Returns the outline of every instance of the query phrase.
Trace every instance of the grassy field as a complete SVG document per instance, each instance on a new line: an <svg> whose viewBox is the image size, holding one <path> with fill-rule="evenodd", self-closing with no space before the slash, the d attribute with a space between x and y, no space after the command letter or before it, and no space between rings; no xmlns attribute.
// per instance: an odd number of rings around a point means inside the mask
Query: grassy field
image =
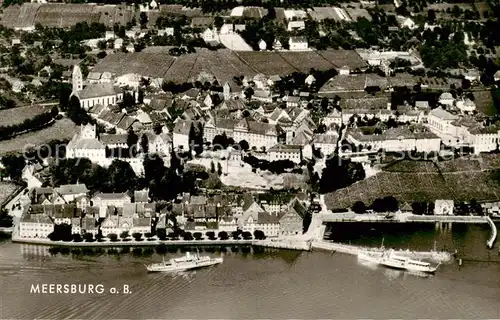
<svg viewBox="0 0 500 320"><path fill-rule="evenodd" d="M37 115L41 114L46 111L50 110L49 108L40 106L29 106L19 107L10 109L0 110L0 126L4 126L18 124L22 123L24 120L32 118Z"/></svg>
<svg viewBox="0 0 500 320"><path fill-rule="evenodd" d="M374 199L389 196L395 196L400 202L427 201L433 201L437 199L452 199L456 201L468 201L472 199L483 200L500 200L500 185L491 179L492 173L488 170L500 168L500 161L496 155L484 155L479 158L467 159L463 158L440 162L435 164L431 162L402 161L389 166L376 175L356 183L351 186L326 195L325 200L328 207L332 209L345 208L350 206L357 201L362 201L366 204L371 204Z"/></svg>
<svg viewBox="0 0 500 320"><path fill-rule="evenodd" d="M12 183L8 182L0 182L0 204L1 204L8 199L7 198L18 188L18 186Z"/></svg>
<svg viewBox="0 0 500 320"><path fill-rule="evenodd" d="M64 118L65 119L58 120L51 126L41 130L32 132L18 136L12 139L3 141L0 142L0 156L12 152L22 152L25 147L30 146L39 146L53 140L58 140L71 139L76 131L77 129L75 125L71 120Z"/></svg>

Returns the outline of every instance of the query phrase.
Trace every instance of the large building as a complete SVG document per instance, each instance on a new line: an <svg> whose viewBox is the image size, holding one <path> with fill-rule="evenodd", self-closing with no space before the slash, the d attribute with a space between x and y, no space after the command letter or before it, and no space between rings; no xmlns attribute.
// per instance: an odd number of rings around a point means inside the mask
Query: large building
<svg viewBox="0 0 500 320"><path fill-rule="evenodd" d="M398 152L408 151L427 152L436 152L440 150L441 144L441 139L435 134L431 132L422 126L415 125L413 126L402 126L395 128L391 128L380 134L365 134L359 129L355 129L349 130L346 136L347 140L348 141L356 146L361 146L366 149L376 151L381 149L385 151Z"/></svg>
<svg viewBox="0 0 500 320"><path fill-rule="evenodd" d="M83 84L83 78L81 70L79 66L75 64L72 75L72 88L73 90L71 95L76 97L80 100L80 105L83 109L88 110L92 107L99 104L104 106L115 105L123 98L123 93L121 89L108 82L100 83L90 83L85 86Z"/></svg>

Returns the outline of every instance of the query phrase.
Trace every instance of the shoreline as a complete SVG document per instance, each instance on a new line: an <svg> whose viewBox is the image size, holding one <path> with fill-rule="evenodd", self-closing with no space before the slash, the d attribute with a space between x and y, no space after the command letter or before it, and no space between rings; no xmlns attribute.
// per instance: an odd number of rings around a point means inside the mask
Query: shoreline
<svg viewBox="0 0 500 320"><path fill-rule="evenodd" d="M306 251L311 251L311 246L309 241L301 240L291 240L281 239L273 241L274 240L235 240L231 239L225 240L167 240L164 241L160 240L146 241L148 240L138 241L133 240L127 241L119 241L113 242L109 241L101 242L93 241L95 242L73 242L53 241L46 239L25 239L14 237L12 239L12 243L29 244L34 245L58 247L69 247L90 248L94 247L101 248L126 247L153 247L162 245L175 247L176 246L256 246L283 249Z"/></svg>

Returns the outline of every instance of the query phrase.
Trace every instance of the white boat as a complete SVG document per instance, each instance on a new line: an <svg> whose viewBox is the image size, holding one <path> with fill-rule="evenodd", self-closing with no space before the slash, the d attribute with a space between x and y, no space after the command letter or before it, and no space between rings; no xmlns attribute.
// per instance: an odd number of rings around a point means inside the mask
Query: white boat
<svg viewBox="0 0 500 320"><path fill-rule="evenodd" d="M148 272L169 272L184 271L196 269L210 266L222 263L223 261L222 256L217 258L212 258L209 256L201 256L198 254L191 255L188 251L184 257L171 259L167 261L163 260L163 262L159 263L154 263L146 266Z"/></svg>
<svg viewBox="0 0 500 320"><path fill-rule="evenodd" d="M394 250L388 250L390 251L376 252L367 252L358 254L358 259L364 260L370 262L376 263L384 266L390 268L415 272L433 273L436 271L440 264L433 267L430 263L422 261L410 259L410 258L398 255L394 253Z"/></svg>

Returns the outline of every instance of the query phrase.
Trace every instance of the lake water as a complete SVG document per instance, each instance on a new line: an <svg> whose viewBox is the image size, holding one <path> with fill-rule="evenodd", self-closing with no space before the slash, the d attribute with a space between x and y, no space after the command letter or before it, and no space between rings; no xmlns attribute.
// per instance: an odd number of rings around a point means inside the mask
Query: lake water
<svg viewBox="0 0 500 320"><path fill-rule="evenodd" d="M424 278L414 275L378 267L361 265L354 256L321 252L300 252L277 250L249 253L240 249L226 252L224 264L175 276L164 274L147 274L143 264L161 260L161 256L135 257L131 254L91 256L51 255L41 247L14 244L7 240L0 243L0 318L77 318L92 319L115 318L194 318L198 319L219 318L433 318L500 318L500 259L497 247L487 251L485 243L490 231L486 227L453 225L452 231L436 231L430 227L416 229L393 232L378 226L357 226L341 225L332 230L346 242L379 246L382 238L386 246L416 249L431 249L435 240L438 248L457 249L464 262L461 267L455 262L441 266L435 276ZM106 289L128 285L132 294L30 294L30 286L43 283L66 284L102 284ZM167 254L166 258L182 255L181 251Z"/></svg>

